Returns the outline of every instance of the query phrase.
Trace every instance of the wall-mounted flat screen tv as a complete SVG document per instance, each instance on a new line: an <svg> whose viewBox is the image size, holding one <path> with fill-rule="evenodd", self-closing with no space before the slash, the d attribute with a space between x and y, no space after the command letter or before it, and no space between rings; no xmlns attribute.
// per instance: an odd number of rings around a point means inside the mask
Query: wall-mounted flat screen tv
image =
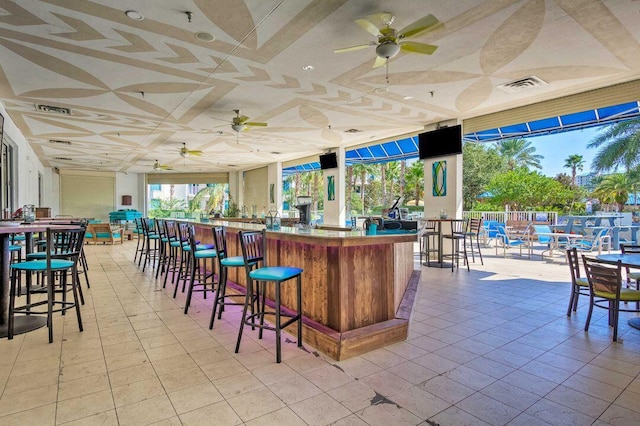
<svg viewBox="0 0 640 426"><path fill-rule="evenodd" d="M462 153L462 132L461 125L453 125L455 126L442 127L436 130L431 131L419 134L419 158L422 159L447 156Z"/></svg>
<svg viewBox="0 0 640 426"><path fill-rule="evenodd" d="M320 155L319 159L320 161L320 167L322 170L327 169L331 169L336 168L338 167L337 162L337 157L336 153L328 153L326 154Z"/></svg>

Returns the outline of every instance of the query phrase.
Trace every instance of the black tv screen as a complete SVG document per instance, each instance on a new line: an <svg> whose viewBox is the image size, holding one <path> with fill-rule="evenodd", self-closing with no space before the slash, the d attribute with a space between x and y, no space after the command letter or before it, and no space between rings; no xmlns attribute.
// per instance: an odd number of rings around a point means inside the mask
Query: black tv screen
<svg viewBox="0 0 640 426"><path fill-rule="evenodd" d="M461 125L443 127L436 130L419 134L419 158L422 159L447 156L462 153L462 132Z"/></svg>
<svg viewBox="0 0 640 426"><path fill-rule="evenodd" d="M337 162L337 157L336 153L328 153L326 154L320 155L319 159L320 161L320 167L322 170L327 169L331 169L336 168L338 167Z"/></svg>

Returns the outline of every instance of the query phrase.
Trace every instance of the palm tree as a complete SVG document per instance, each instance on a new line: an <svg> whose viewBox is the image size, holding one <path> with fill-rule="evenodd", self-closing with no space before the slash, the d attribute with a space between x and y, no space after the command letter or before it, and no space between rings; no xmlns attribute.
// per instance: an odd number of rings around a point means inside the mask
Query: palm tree
<svg viewBox="0 0 640 426"><path fill-rule="evenodd" d="M575 187L576 181L577 170L582 171L584 163L583 156L576 154L572 154L565 159L564 167L572 170L571 178L571 182Z"/></svg>
<svg viewBox="0 0 640 426"><path fill-rule="evenodd" d="M511 171L518 167L525 167L528 169L531 167L541 169L542 167L540 162L544 157L535 153L536 148L530 142L525 139L516 138L514 139L504 140L496 143L496 147L499 154L503 159L509 171Z"/></svg>
<svg viewBox="0 0 640 426"><path fill-rule="evenodd" d="M366 211L365 200L365 185L367 181L367 176L377 174L378 170L375 164L353 164L353 172L354 176L359 176L360 180L360 197L362 202L363 208L363 212ZM354 186L355 184L355 177L354 179Z"/></svg>
<svg viewBox="0 0 640 426"><path fill-rule="evenodd" d="M408 193L411 193L415 202L415 206L419 205L419 202L422 198L424 191L424 164L420 161L416 161L407 169L406 176L406 189ZM406 196L406 200L410 199Z"/></svg>
<svg viewBox="0 0 640 426"><path fill-rule="evenodd" d="M630 190L633 186L628 174L619 173L615 173L604 177L594 190L592 195L603 203L613 203L617 204L617 210L621 211L628 199Z"/></svg>
<svg viewBox="0 0 640 426"><path fill-rule="evenodd" d="M587 146L589 148L600 148L593 160L592 165L593 171L598 172L606 171L620 167L624 167L625 171L629 170L640 163L640 118L635 118L606 127L604 132L592 140Z"/></svg>
<svg viewBox="0 0 640 426"><path fill-rule="evenodd" d="M200 189L190 202L190 209L193 211L201 210L207 213L211 212L213 210L222 210L222 206L224 201L225 185L221 184L214 184ZM202 201L206 201L205 207L202 210Z"/></svg>

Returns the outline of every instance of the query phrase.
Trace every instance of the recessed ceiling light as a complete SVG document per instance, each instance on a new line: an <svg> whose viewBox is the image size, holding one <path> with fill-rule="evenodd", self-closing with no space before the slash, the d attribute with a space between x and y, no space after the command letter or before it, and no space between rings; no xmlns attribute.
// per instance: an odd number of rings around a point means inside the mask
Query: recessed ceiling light
<svg viewBox="0 0 640 426"><path fill-rule="evenodd" d="M402 99L406 100L410 100L414 98L411 96L406 96Z"/></svg>
<svg viewBox="0 0 640 426"><path fill-rule="evenodd" d="M302 68L303 70L308 71L312 71L316 68L312 65L304 65Z"/></svg>
<svg viewBox="0 0 640 426"><path fill-rule="evenodd" d="M133 20L141 21L145 18L144 17L140 12L133 10L129 10L125 12L126 16Z"/></svg>
<svg viewBox="0 0 640 426"><path fill-rule="evenodd" d="M374 89L374 92L379 93L385 93L389 91L389 88L387 87L379 87Z"/></svg>
<svg viewBox="0 0 640 426"><path fill-rule="evenodd" d="M201 31L195 33L195 36L198 40L206 42L211 42L215 40L215 36L207 32Z"/></svg>

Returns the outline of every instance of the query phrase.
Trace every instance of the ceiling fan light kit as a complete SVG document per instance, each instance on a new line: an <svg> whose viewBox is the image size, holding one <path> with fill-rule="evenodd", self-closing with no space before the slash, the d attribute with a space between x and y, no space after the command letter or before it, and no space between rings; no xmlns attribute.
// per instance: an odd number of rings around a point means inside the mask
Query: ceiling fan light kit
<svg viewBox="0 0 640 426"><path fill-rule="evenodd" d="M380 44L376 47L376 53L379 57L387 59L394 57L400 52L400 46L394 42L388 41Z"/></svg>

